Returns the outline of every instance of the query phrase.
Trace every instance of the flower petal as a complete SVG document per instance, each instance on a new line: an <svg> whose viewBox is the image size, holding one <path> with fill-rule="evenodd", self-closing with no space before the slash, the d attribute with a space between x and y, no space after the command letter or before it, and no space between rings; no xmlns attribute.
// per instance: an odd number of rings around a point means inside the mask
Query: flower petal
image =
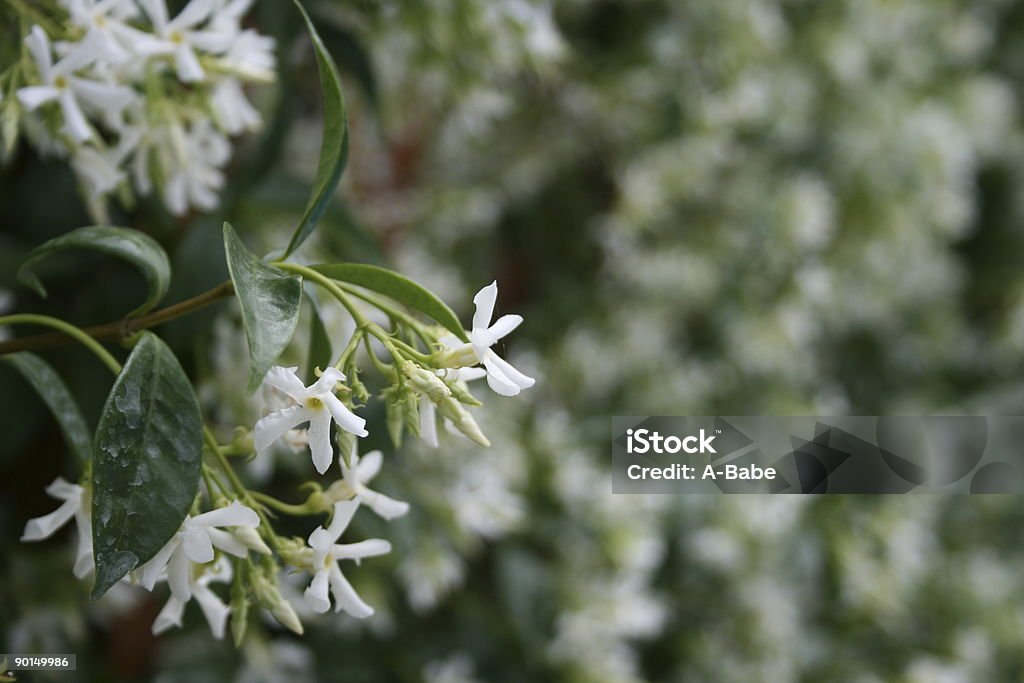
<svg viewBox="0 0 1024 683"><path fill-rule="evenodd" d="M513 367L513 366L493 352L490 354L490 360L496 367L500 369L503 375L522 389L526 389L531 387L535 384L535 380L527 376Z"/></svg>
<svg viewBox="0 0 1024 683"><path fill-rule="evenodd" d="M309 396L309 392L295 373L298 367L291 367L287 368L279 366L275 366L270 368L262 382L282 392L298 402L302 401Z"/></svg>
<svg viewBox="0 0 1024 683"><path fill-rule="evenodd" d="M72 92L68 90L62 90L58 98L64 119L64 129L76 142L83 142L91 137L91 131L86 118Z"/></svg>
<svg viewBox="0 0 1024 683"><path fill-rule="evenodd" d="M360 542L348 544L336 544L332 546L331 555L337 559L350 559L355 560L387 554L392 550L391 545L388 541L381 539L369 539Z"/></svg>
<svg viewBox="0 0 1024 683"><path fill-rule="evenodd" d="M358 461L355 467L355 473L357 482L365 484L373 479L381 470L383 458L381 450L374 450L363 455Z"/></svg>
<svg viewBox="0 0 1024 683"><path fill-rule="evenodd" d="M203 513L189 519L188 523L193 526L208 527L221 527L234 526L257 527L260 523L259 515L254 511L236 500L227 506Z"/></svg>
<svg viewBox="0 0 1024 683"><path fill-rule="evenodd" d="M332 542L336 542L347 527L359 506L359 502L355 500L343 501L335 502L331 521L327 529L327 531Z"/></svg>
<svg viewBox="0 0 1024 683"><path fill-rule="evenodd" d="M206 530L212 545L236 557L243 558L248 557L248 551L246 546L232 534L220 529L213 528Z"/></svg>
<svg viewBox="0 0 1024 683"><path fill-rule="evenodd" d="M341 402L334 394L329 393L321 396L321 398L327 406L339 427L357 436L364 437L368 436L368 432L365 428L366 420L356 415Z"/></svg>
<svg viewBox="0 0 1024 683"><path fill-rule="evenodd" d="M308 607L315 612L320 613L324 613L328 611L330 607L330 603L328 595L329 580L327 568L321 568L315 574L309 586L304 593L304 600Z"/></svg>
<svg viewBox="0 0 1024 683"><path fill-rule="evenodd" d="M26 524L23 534L20 540L24 542L42 540L48 538L67 523L74 516L79 504L77 500L69 499L64 502L53 512L47 515L29 520Z"/></svg>
<svg viewBox="0 0 1024 683"><path fill-rule="evenodd" d="M209 0L191 0L173 20L169 22L169 26L176 28L189 28L205 20L210 14L213 9L213 3Z"/></svg>
<svg viewBox="0 0 1024 683"><path fill-rule="evenodd" d="M56 88L49 86L28 86L18 89L17 94L18 100L26 110L31 111L48 102L56 100L60 96L60 91Z"/></svg>
<svg viewBox="0 0 1024 683"><path fill-rule="evenodd" d="M358 495L362 502L372 509L378 515L386 520L390 520L404 515L408 512L410 507L408 503L396 500L377 492L362 486Z"/></svg>
<svg viewBox="0 0 1024 683"><path fill-rule="evenodd" d="M333 565L329 570L330 587L335 600L335 612L343 610L352 616L358 618L365 618L371 616L374 612L373 608L366 604L356 593L351 585L341 572L337 565Z"/></svg>
<svg viewBox="0 0 1024 683"><path fill-rule="evenodd" d="M473 329L485 329L489 327L492 318L498 291L496 280L490 284L484 287L475 295L473 300L476 307L472 325Z"/></svg>
<svg viewBox="0 0 1024 683"><path fill-rule="evenodd" d="M183 547L180 545L174 549L167 566L167 579L173 595L186 602L191 598L190 574L189 559Z"/></svg>
<svg viewBox="0 0 1024 683"><path fill-rule="evenodd" d="M204 564L210 562L214 559L214 552L211 539L207 529L200 527L189 528L182 532L182 545L185 553L191 561L200 564Z"/></svg>
<svg viewBox="0 0 1024 683"><path fill-rule="evenodd" d="M505 315L500 318L492 325L487 329L496 341L501 339L516 329L523 321L522 316L512 314Z"/></svg>
<svg viewBox="0 0 1024 683"><path fill-rule="evenodd" d="M185 606L185 602L172 595L167 602L153 623L152 628L153 635L159 635L173 627L181 627L183 614Z"/></svg>
<svg viewBox="0 0 1024 683"><path fill-rule="evenodd" d="M332 367L328 367L315 382L308 388L309 392L315 395L319 395L333 392L335 384L345 380L345 375L339 369Z"/></svg>
<svg viewBox="0 0 1024 683"><path fill-rule="evenodd" d="M141 568L141 581L146 590L152 591L161 573L167 565L170 558L173 553L180 545L180 538L176 533L166 545L149 561Z"/></svg>
<svg viewBox="0 0 1024 683"><path fill-rule="evenodd" d="M310 419L310 411L302 406L292 406L269 414L257 422L252 433L255 446L258 452L264 451L275 441L291 429Z"/></svg>
<svg viewBox="0 0 1024 683"><path fill-rule="evenodd" d="M320 410L311 418L307 434L314 466L319 474L324 474L330 466L333 460L333 449L331 445L330 438L331 414L325 410Z"/></svg>
<svg viewBox="0 0 1024 683"><path fill-rule="evenodd" d="M488 385L497 393L504 396L514 396L520 393L520 388L506 376L498 366L493 363L494 354L490 354L483 360L488 373L487 378Z"/></svg>
<svg viewBox="0 0 1024 683"><path fill-rule="evenodd" d="M205 77L205 73L193 49L187 45L181 45L175 52L175 60L178 76L181 81L186 83L203 81Z"/></svg>
<svg viewBox="0 0 1024 683"><path fill-rule="evenodd" d="M202 583L195 585L194 596L200 607L209 625L215 639L223 639L226 623L230 610L228 606L221 602L214 592Z"/></svg>
<svg viewBox="0 0 1024 683"><path fill-rule="evenodd" d="M165 0L137 0L145 11L157 33L161 34L165 32L168 21L168 15Z"/></svg>

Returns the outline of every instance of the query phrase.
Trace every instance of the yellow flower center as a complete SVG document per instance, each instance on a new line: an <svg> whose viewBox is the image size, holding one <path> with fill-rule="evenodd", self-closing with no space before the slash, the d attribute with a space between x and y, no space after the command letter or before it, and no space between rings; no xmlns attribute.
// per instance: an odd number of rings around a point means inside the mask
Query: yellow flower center
<svg viewBox="0 0 1024 683"><path fill-rule="evenodd" d="M315 397L310 397L305 400L304 404L307 409L314 410L320 410L325 407L323 401L317 397L313 396Z"/></svg>
<svg viewBox="0 0 1024 683"><path fill-rule="evenodd" d="M169 38L172 43L180 45L185 42L185 38L183 34L179 31L175 30L170 33Z"/></svg>

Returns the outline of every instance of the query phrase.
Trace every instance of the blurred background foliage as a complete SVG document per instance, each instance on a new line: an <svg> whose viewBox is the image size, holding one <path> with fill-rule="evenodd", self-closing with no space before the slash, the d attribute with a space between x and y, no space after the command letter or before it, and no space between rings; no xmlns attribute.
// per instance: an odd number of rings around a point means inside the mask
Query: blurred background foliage
<svg viewBox="0 0 1024 683"><path fill-rule="evenodd" d="M1024 3L1013 0L725 0L569 0L562 2L447 0L426 3L310 1L309 5L346 81L351 113L351 155L342 190L302 258L386 263L433 288L468 318L472 292L497 276L503 310L527 319L506 352L538 385L515 402L491 395L478 418L495 445L484 452L453 436L436 452L412 443L397 451L377 438L389 459L383 489L413 503L413 514L386 527L364 516L357 531L393 541L387 560L353 571L353 582L379 614L359 624L345 616L313 621L301 640L268 626L238 651L214 640L191 610L184 630L153 640L148 627L160 604L129 594L86 607L86 589L72 580L68 546L16 544L24 520L52 509L42 489L56 474L77 475L45 407L7 367L0 367L0 544L0 642L4 651L78 652L80 681L360 681L495 682L770 681L931 682L1017 681L1024 678L1024 584L1019 536L1024 510L1016 497L612 497L606 468L608 416L615 414L913 414L946 411L1017 413L1024 394L1024 270L1018 264L1022 243ZM259 1L251 21L278 40L281 71L278 86L254 91L268 125L241 142L219 212L174 221L152 200L116 217L157 237L175 258L173 298L186 298L224 279L219 224L230 219L250 245L268 251L283 244L302 210L319 147L319 90L308 42L289 3ZM88 222L67 169L20 149L0 171L0 279L7 307L63 315L82 325L115 319L137 299L135 274L111 261L74 256L44 274L52 295L43 302L14 282L16 263L36 243ZM260 407L237 392L247 362L236 309L224 304L161 329L199 383L206 410L223 425L253 422ZM63 373L92 420L110 381L83 352L69 348L45 354ZM247 474L283 498L296 500L297 458L282 452L275 463L253 462ZM347 323L339 310L323 312L335 346L343 342ZM309 342L306 330L289 353L300 362Z"/></svg>

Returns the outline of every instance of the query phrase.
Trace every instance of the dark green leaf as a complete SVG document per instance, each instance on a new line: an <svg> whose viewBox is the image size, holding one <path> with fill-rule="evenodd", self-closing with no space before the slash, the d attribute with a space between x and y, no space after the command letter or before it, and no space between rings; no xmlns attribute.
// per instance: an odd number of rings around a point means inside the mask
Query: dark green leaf
<svg viewBox="0 0 1024 683"><path fill-rule="evenodd" d="M92 597L97 599L126 574L151 559L178 531L197 494L202 456L202 424L199 406L189 381L173 353L158 337L148 331L143 333L114 384L102 411L93 448L93 496L92 517L96 579Z"/></svg>
<svg viewBox="0 0 1024 683"><path fill-rule="evenodd" d="M333 351L331 343L318 309L315 299L307 294L310 301L311 320L310 343L304 375L307 381L311 383L317 379L314 369L318 367L324 369L330 364L333 356Z"/></svg>
<svg viewBox="0 0 1024 683"><path fill-rule="evenodd" d="M225 252L229 271L240 305L250 353L250 366L247 389L250 393L256 389L269 369L288 345L298 323L302 292L301 277L287 274L259 260L245 248L230 225L225 222L223 231Z"/></svg>
<svg viewBox="0 0 1024 683"><path fill-rule="evenodd" d="M77 229L48 241L32 250L18 270L18 279L45 298L46 290L32 269L35 264L56 252L68 250L83 249L96 251L126 260L141 270L147 282L148 296L141 305L128 314L139 315L152 309L166 294L170 282L171 270L167 255L157 242L147 235L133 229L102 226L91 226Z"/></svg>
<svg viewBox="0 0 1024 683"><path fill-rule="evenodd" d="M360 286L385 295L401 303L426 315L442 325L463 341L468 342L468 338L456 315L447 305L431 292L417 283L391 270L367 264L346 263L342 264L323 264L310 267L331 278Z"/></svg>
<svg viewBox="0 0 1024 683"><path fill-rule="evenodd" d="M323 104L323 127L319 162L310 197L302 218L284 253L285 258L295 251L311 233L324 212L331 197L340 180L348 155L348 131L346 106L337 69L308 15L299 0L293 0L305 20L313 44L318 66Z"/></svg>
<svg viewBox="0 0 1024 683"><path fill-rule="evenodd" d="M27 352L20 352L2 357L20 372L38 393L53 413L71 450L83 461L88 460L91 455L91 438L88 427L75 400L63 381L53 368L37 355Z"/></svg>

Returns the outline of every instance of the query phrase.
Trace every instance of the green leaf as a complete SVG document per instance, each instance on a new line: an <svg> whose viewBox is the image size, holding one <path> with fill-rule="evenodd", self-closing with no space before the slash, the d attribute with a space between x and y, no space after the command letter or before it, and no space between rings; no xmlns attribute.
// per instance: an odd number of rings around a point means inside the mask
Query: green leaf
<svg viewBox="0 0 1024 683"><path fill-rule="evenodd" d="M346 106L337 68L306 11L299 0L293 0L305 22L312 41L317 61L323 104L323 127L318 167L314 180L312 192L302 218L281 258L287 258L308 238L326 209L328 203L341 178L348 157L348 131Z"/></svg>
<svg viewBox="0 0 1024 683"><path fill-rule="evenodd" d="M311 318L310 343L307 356L304 376L309 384L317 379L315 375L315 368L325 369L331 362L333 355L332 345L323 322L315 299L307 293L310 302Z"/></svg>
<svg viewBox="0 0 1024 683"><path fill-rule="evenodd" d="M253 392L259 385L266 373L287 346L298 324L302 292L301 278L288 274L261 261L245 248L230 225L225 222L223 231L225 252L229 271L240 305L250 353L250 366L247 391Z"/></svg>
<svg viewBox="0 0 1024 683"><path fill-rule="evenodd" d="M129 316L139 315L152 309L166 294L170 282L171 270L167 255L160 245L149 236L133 229L102 226L91 226L77 229L48 241L32 250L18 270L18 280L32 288L42 297L46 297L46 290L32 269L35 264L56 252L78 249L93 250L128 261L142 271L148 285L148 296L140 306L130 312Z"/></svg>
<svg viewBox="0 0 1024 683"><path fill-rule="evenodd" d="M37 355L27 352L21 352L4 356L2 358L19 371L45 402L53 413L70 448L83 462L91 457L91 437L89 429L74 398L61 378L51 366Z"/></svg>
<svg viewBox="0 0 1024 683"><path fill-rule="evenodd" d="M324 264L311 266L312 269L328 277L363 287L385 295L401 303L426 315L442 325L464 342L469 341L464 329L453 311L432 292L415 282L391 270L367 264L345 263L341 264Z"/></svg>
<svg viewBox="0 0 1024 683"><path fill-rule="evenodd" d="M129 572L151 559L178 531L197 494L202 460L202 424L198 402L189 381L172 351L154 333L143 332L112 388L102 411L93 447L93 495L92 518L96 580L92 595L95 600Z"/></svg>

